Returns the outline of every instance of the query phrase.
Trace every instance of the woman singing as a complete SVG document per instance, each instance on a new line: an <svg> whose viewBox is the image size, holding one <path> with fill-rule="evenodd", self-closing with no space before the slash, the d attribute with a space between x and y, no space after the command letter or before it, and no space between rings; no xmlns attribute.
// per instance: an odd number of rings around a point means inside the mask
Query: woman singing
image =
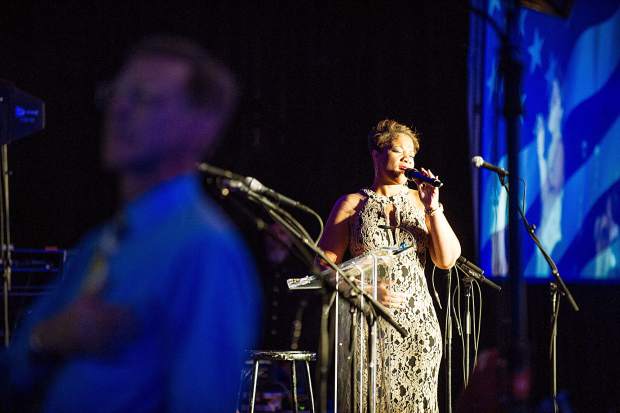
<svg viewBox="0 0 620 413"><path fill-rule="evenodd" d="M353 257L378 248L397 246L404 242L412 248L394 257L388 280L380 289L378 295L379 301L390 309L396 320L410 333L405 339L393 328L381 320L378 324L378 364L377 371L378 395L377 412L438 412L437 394L438 378L442 344L440 328L428 288L424 270L428 251L436 267L447 269L453 266L461 252L460 244L443 213L443 207L439 200L439 189L425 183L418 182L418 190L408 188L405 170L413 168L415 156L419 148L418 134L408 127L392 120L381 120L369 134L368 144L374 168L374 180L371 187L339 198L330 214L320 246L331 260L340 264L347 249ZM423 175L435 177L430 170L420 169ZM359 399L366 401L366 394L358 395ZM380 228L387 225L393 229Z"/></svg>

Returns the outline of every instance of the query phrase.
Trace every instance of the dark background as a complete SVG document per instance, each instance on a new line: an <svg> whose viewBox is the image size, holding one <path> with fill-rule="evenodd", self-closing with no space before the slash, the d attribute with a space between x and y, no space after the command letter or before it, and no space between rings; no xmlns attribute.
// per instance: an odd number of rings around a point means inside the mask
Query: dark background
<svg viewBox="0 0 620 413"><path fill-rule="evenodd" d="M21 247L72 246L88 228L110 216L116 208L116 181L101 168L98 155L100 118L94 99L97 83L113 78L129 46L145 35L155 33L183 34L198 40L233 68L242 86L243 95L236 116L210 162L239 173L257 177L261 182L309 205L325 218L337 197L370 184L371 165L366 146L366 133L379 118L390 117L413 126L422 133L421 150L415 161L439 174L445 185L441 195L447 215L461 241L464 256L476 258L472 215L470 152L468 144L466 103L467 81L468 14L463 2L445 1L412 2L370 6L351 2L272 2L259 6L254 2L230 1L154 3L134 1L122 6L90 5L82 1L26 1L20 6L0 6L0 77L13 81L21 88L45 100L47 107L47 130L10 145L12 227L14 244ZM567 305L562 306L559 341L559 387L566 390L576 411L606 411L618 405L616 391L620 378L618 286L572 285L572 290L583 311L575 315ZM547 342L548 294L545 286L531 286L529 292L533 371L533 406L548 392ZM484 289L485 305L481 349L495 346L504 335L498 296ZM252 240L252 228L239 221L244 233ZM455 388L460 389L459 375L455 375Z"/></svg>

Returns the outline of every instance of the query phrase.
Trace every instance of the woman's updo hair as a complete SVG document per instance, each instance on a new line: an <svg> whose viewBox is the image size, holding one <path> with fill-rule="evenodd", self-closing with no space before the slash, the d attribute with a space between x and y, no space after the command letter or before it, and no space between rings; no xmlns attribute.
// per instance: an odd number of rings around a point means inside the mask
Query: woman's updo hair
<svg viewBox="0 0 620 413"><path fill-rule="evenodd" d="M385 119L378 122L371 130L368 136L368 145L371 154L373 150L380 151L391 143L392 140L396 139L399 134L403 134L409 136L413 142L414 150L417 153L419 149L419 134L407 126L390 119Z"/></svg>

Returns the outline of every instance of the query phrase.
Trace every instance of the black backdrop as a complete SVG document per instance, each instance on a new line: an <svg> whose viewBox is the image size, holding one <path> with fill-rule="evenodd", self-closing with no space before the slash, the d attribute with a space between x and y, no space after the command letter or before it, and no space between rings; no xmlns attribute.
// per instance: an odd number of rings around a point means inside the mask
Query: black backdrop
<svg viewBox="0 0 620 413"><path fill-rule="evenodd" d="M115 179L100 168L98 155L100 115L93 102L97 83L113 77L129 46L148 33L170 33L187 35L201 42L232 67L244 89L240 107L222 142L210 159L213 163L260 179L263 183L300 200L326 216L337 196L370 184L371 170L365 142L366 132L379 118L390 117L415 126L422 133L422 148L416 163L436 171L445 183L442 195L447 215L460 238L465 256L475 257L466 110L468 15L463 3L444 0L370 6L352 2L272 2L258 6L258 2L226 1L194 2L128 2L121 6L75 1L25 1L21 6L0 6L0 77L14 81L19 87L46 100L47 130L10 145L12 221L14 243L19 246L39 247L49 245L71 247L86 229L111 215L117 202ZM575 406L593 412L614 404L613 386L620 381L618 341L618 305L614 305L617 289L575 286L573 291L584 312L570 316L568 306L563 307L560 330L560 362L576 362L575 368L562 367L559 387L568 389ZM547 389L545 356L546 291L536 286L531 289L532 336L534 344L535 398L539 398ZM500 321L492 307L486 313L482 347L493 346Z"/></svg>

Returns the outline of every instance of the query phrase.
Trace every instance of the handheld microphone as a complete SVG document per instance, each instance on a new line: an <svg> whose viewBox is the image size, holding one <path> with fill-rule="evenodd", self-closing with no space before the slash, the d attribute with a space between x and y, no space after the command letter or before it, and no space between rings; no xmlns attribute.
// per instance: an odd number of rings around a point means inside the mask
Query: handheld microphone
<svg viewBox="0 0 620 413"><path fill-rule="evenodd" d="M481 156L474 156L471 161L475 167L480 168L484 168L492 171L496 173L502 177L508 176L509 174L510 173L506 170L498 166L489 163L485 161L484 160Z"/></svg>
<svg viewBox="0 0 620 413"><path fill-rule="evenodd" d="M443 183L438 179L429 177L423 174L418 170L414 168L410 169L406 169L404 173L406 177L410 180L417 180L422 181L431 185L437 188L443 187Z"/></svg>

